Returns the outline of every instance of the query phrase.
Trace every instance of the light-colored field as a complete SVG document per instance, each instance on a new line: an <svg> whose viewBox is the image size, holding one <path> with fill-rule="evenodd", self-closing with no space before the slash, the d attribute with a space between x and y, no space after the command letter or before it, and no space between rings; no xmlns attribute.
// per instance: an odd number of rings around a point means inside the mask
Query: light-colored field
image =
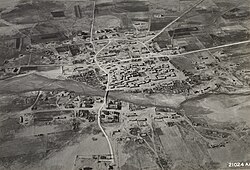
<svg viewBox="0 0 250 170"><path fill-rule="evenodd" d="M32 93L24 93L17 95L19 94L5 94L0 95L0 121L7 119L12 115L16 116L16 114L23 110L32 105L35 100L36 96L36 92ZM29 98L29 101L25 102L26 98ZM1 126L1 122L0 123ZM14 106L16 107L13 107Z"/></svg>
<svg viewBox="0 0 250 170"><path fill-rule="evenodd" d="M92 140L92 136L84 136L78 139L79 143L69 146L68 146L59 152L53 153L48 159L44 160L43 160L41 164L37 166L35 166L37 170L52 169L68 170L73 168L74 160L75 162L76 155L88 155L86 156L92 155L105 154L109 154L108 145L105 138L100 134L101 135L96 135L94 136L98 139L95 141Z"/></svg>
<svg viewBox="0 0 250 170"><path fill-rule="evenodd" d="M166 153L167 153L172 156L170 157L174 160L183 160L190 161L193 159L194 159L192 155L187 147L185 143L182 139L181 135L177 127L175 126L170 128L165 126L162 130L164 134L160 136L161 141Z"/></svg>
<svg viewBox="0 0 250 170"><path fill-rule="evenodd" d="M118 18L114 16L110 15L105 15L103 16L99 16L95 18L95 29L98 30L107 28L111 28L120 27L121 23L121 20Z"/></svg>
<svg viewBox="0 0 250 170"><path fill-rule="evenodd" d="M41 71L40 74L47 77L52 79L59 78L60 78L60 77L62 74L62 70L59 66L57 69L53 70L45 71Z"/></svg>
<svg viewBox="0 0 250 170"><path fill-rule="evenodd" d="M168 155L171 160L173 164L173 168L174 170L185 169L189 169L189 167L194 167L191 169L198 169L196 168L200 166L200 170L201 168L202 170L201 165L202 167L204 162L210 162L210 157L206 149L206 147L195 133L190 131L189 133L185 133L185 135L183 135L183 131L179 128L176 126L170 127L166 126L163 122L159 123L159 124L163 133L164 134L159 136L165 153Z"/></svg>
<svg viewBox="0 0 250 170"><path fill-rule="evenodd" d="M40 139L32 137L28 138L18 138L14 140L6 142L0 145L0 150L1 150L0 154L0 158L12 156L16 156L29 153L37 153L46 152L46 146L44 142Z"/></svg>
<svg viewBox="0 0 250 170"><path fill-rule="evenodd" d="M60 129L56 129L56 125L51 125L49 126L36 126L38 127L31 126L24 128L18 131L15 135L16 138L23 137L32 136L40 134L54 133L58 131L60 131Z"/></svg>
<svg viewBox="0 0 250 170"><path fill-rule="evenodd" d="M233 161L234 162L246 162L250 160L250 156L249 152L250 152L249 146L249 142L246 141L249 141L249 135L248 135L239 140L229 144L225 147L214 149L212 149L208 150L211 157L215 162L220 162L222 167L225 168L229 167L228 166L228 163Z"/></svg>
<svg viewBox="0 0 250 170"><path fill-rule="evenodd" d="M244 122L248 125L250 126L250 116L249 112L250 106L250 95L211 95L211 96L204 98L203 99L186 103L184 104L188 107L193 107L197 109L193 111L197 113L195 114L207 114L207 117L215 121L222 122L235 122L239 123ZM198 113L197 110L201 110ZM188 112L187 114L193 114Z"/></svg>

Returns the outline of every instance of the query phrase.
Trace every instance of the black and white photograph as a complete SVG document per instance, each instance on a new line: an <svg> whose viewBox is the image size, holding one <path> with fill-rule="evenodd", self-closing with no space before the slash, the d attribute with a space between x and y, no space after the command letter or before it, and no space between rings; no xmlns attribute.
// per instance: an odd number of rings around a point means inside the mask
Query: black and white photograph
<svg viewBox="0 0 250 170"><path fill-rule="evenodd" d="M250 0L0 0L0 170L250 170Z"/></svg>

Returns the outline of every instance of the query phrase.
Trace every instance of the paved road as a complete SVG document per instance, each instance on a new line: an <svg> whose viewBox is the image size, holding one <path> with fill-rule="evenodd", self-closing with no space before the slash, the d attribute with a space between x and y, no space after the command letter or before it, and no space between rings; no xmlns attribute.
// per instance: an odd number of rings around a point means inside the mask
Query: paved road
<svg viewBox="0 0 250 170"><path fill-rule="evenodd" d="M154 53L150 53L153 54L155 55L149 57L147 58L152 58L167 57L174 57L186 55L200 52L203 52L216 49L227 47L238 45L250 43L250 40L246 40L248 41L244 41L233 43L223 45L209 48L206 48L198 50L188 52L172 55L166 55ZM132 60L133 59L125 59L123 60L119 60L119 62L124 62ZM104 63L103 65L105 65Z"/></svg>
<svg viewBox="0 0 250 170"><path fill-rule="evenodd" d="M192 51L187 52L173 55L166 55L154 53L150 53L156 55L154 56L148 57L151 58L168 57L172 57L186 55L201 52L217 49L227 47L238 45L250 43L250 40L245 40L247 41L244 41L233 43L222 45L214 47L206 48L198 50ZM74 65L72 64L50 64L46 65L21 65L16 67L29 67L44 66L48 67L63 66ZM100 69L106 73L107 71L100 65L99 64L96 58L99 53L103 50L110 44L111 40L109 40L109 43L104 47L95 55L94 59ZM120 62L133 60L131 59L123 59L125 60L120 60ZM11 68L13 67L8 67L2 66L0 69L5 68ZM76 64L73 66L81 66L81 64ZM144 45L145 47L145 44L141 42L137 41L138 42Z"/></svg>
<svg viewBox="0 0 250 170"><path fill-rule="evenodd" d="M206 48L198 50L188 52L172 55L168 55L154 56L156 57L169 56L173 57L172 56L174 57L175 56L180 56L190 54L201 52L212 50L222 48L233 46L238 45L249 43L250 43L250 40L245 40L247 41L244 41L233 43L222 45L214 47Z"/></svg>

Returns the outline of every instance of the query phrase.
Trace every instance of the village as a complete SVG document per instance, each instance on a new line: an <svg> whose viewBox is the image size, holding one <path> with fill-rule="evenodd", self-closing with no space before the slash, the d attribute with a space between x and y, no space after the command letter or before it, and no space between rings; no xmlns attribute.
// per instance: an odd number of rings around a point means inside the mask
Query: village
<svg viewBox="0 0 250 170"><path fill-rule="evenodd" d="M249 104L250 70L249 66L250 40L250 25L248 21L250 16L250 7L246 0L241 2L230 0L181 0L177 1L151 0L140 1L118 0L71 1L37 0L0 1L0 94L0 169L38 170L42 169L83 170L136 170L140 169L157 170L169 170L190 169L194 170L223 169L229 168L228 162L232 161L247 162L249 157Z"/></svg>

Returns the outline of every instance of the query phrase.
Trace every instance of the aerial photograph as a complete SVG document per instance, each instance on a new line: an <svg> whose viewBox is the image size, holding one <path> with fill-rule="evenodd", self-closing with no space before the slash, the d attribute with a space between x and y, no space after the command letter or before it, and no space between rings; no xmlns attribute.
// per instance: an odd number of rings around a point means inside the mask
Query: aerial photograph
<svg viewBox="0 0 250 170"><path fill-rule="evenodd" d="M243 170L250 170L250 0L0 0L0 170Z"/></svg>

